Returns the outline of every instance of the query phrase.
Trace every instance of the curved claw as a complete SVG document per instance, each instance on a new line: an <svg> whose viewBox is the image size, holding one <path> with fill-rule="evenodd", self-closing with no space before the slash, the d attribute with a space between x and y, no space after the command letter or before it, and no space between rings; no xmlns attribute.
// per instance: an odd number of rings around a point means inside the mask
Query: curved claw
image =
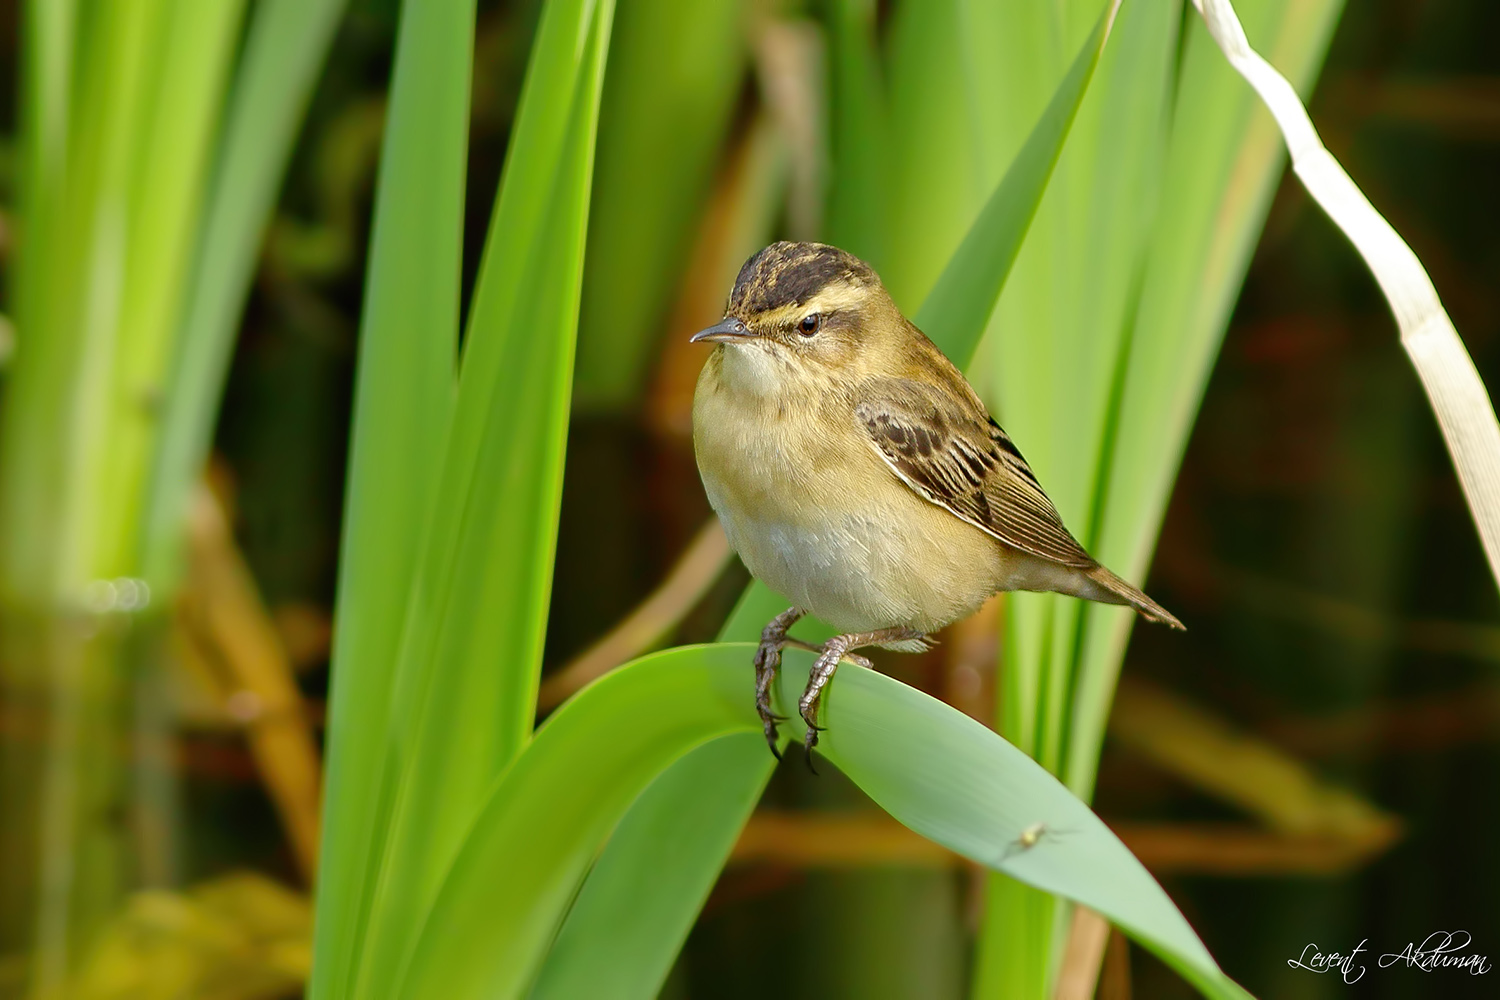
<svg viewBox="0 0 1500 1000"><path fill-rule="evenodd" d="M771 752L779 759L777 723L788 718L772 712L770 705L771 688L780 665L782 649L787 646L809 649L818 653L805 690L798 703L799 714L807 727L803 742L808 753L818 745L818 734L826 729L816 722L821 695L840 662L845 659L867 669L873 669L873 664L865 657L850 652L862 646L924 638L911 628L899 627L835 636L821 646L814 646L786 635L788 628L804 615L801 609L794 607L775 617L764 629L754 659L756 675L756 705ZM817 774L808 756L808 768Z"/></svg>
<svg viewBox="0 0 1500 1000"><path fill-rule="evenodd" d="M777 725L777 721L785 721L784 717L774 714L763 708L758 703L765 739L774 756L780 761L781 754L778 748L779 736Z"/></svg>
<svg viewBox="0 0 1500 1000"><path fill-rule="evenodd" d="M763 725L765 737L773 755L780 761L779 739L777 723L788 718L772 711L770 703L772 685L780 665L782 648L790 641L785 632L803 614L798 608L791 608L776 617L764 629L754 659L756 694L756 708Z"/></svg>
<svg viewBox="0 0 1500 1000"><path fill-rule="evenodd" d="M820 726L804 715L803 720L807 727L804 739L804 758L811 773L819 775L812 763L812 751L818 746L820 733L826 731L826 727ZM807 713L810 715L815 714L815 707L813 712Z"/></svg>
<svg viewBox="0 0 1500 1000"><path fill-rule="evenodd" d="M773 754L779 759L777 722L785 721L785 717L773 712L770 705L770 690L780 658L780 649L776 646L762 645L755 658L756 682L756 708L762 722L765 736Z"/></svg>
<svg viewBox="0 0 1500 1000"><path fill-rule="evenodd" d="M807 727L804 744L809 752L818 744L818 734L826 729L816 723L818 710L823 692L831 680L840 662L846 660L871 670L874 665L866 658L851 652L854 648L894 641L907 641L921 637L919 633L907 628L893 628L870 632L845 634L833 637L824 644L810 672L808 683L799 702L799 713Z"/></svg>
<svg viewBox="0 0 1500 1000"><path fill-rule="evenodd" d="M799 713L807 728L804 738L805 756L810 770L814 775L818 773L813 766L811 756L813 749L818 745L820 733L826 729L816 722L822 692L841 659L847 656L847 642L844 637L835 637L826 643L812 669L807 687L799 702Z"/></svg>

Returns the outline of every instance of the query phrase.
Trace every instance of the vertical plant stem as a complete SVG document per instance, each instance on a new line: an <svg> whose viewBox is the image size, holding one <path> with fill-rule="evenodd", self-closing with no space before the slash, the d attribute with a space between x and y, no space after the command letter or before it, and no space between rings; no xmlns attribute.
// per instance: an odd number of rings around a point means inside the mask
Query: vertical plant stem
<svg viewBox="0 0 1500 1000"><path fill-rule="evenodd" d="M67 0L36 0L26 7L21 216L15 289L18 343L0 418L0 628L15 639L0 658L6 715L1 815L9 864L0 942L6 951L33 931L38 950L30 985L39 996L58 989L104 919L113 914L139 870L157 884L172 877L171 842L160 833L173 813L172 773L163 766L167 719L145 702L130 710L133 694L156 698L153 625L128 624L148 595L132 578L140 573L148 475L161 440L208 441L217 387L193 383L200 409L158 406L186 328L179 323L187 288L200 293L204 283L187 281L225 80L233 60L243 0L147 0L80 4ZM243 152L222 174L216 204L242 203L246 190L268 176L266 207L288 147L240 130ZM291 11L294 29L312 28L322 15L328 31L295 31L291 55L311 49L316 69L337 3L266 0L256 11ZM266 61L251 68L296 97L299 74L287 72L289 46L274 38ZM131 859L128 820L134 805L146 854ZM136 784L128 782L131 747L139 752ZM163 534L176 536L181 524L159 517ZM233 330L234 301L222 326L223 342ZM254 255L241 256L244 287Z"/></svg>
<svg viewBox="0 0 1500 1000"><path fill-rule="evenodd" d="M92 557L92 575L106 578L139 573L139 543L146 481L160 429L162 392L177 344L192 249L201 215L203 192L244 0L157 0L163 7L154 27L159 55L147 69L137 133L132 142L124 284L118 322L118 347L105 402L109 412L101 456L99 495L110 499L91 511L97 545Z"/></svg>
<svg viewBox="0 0 1500 1000"><path fill-rule="evenodd" d="M124 734L118 644L106 635L91 643L78 631L77 610L98 593L88 585L99 539L94 523L110 421L107 402L124 278L133 151L160 8L159 0L88 8L75 26L73 9L30 12L37 21L27 40L36 46L35 104L38 114L63 114L59 121L34 121L27 133L29 169L49 172L27 177L26 207L37 211L37 244L25 246L18 349L0 433L0 598L7 627L36 635L3 664L6 698L39 709L40 748L8 746L4 811L22 823L41 818L33 853L13 858L11 865L36 868L36 881L6 903L34 911L35 951L30 988L39 995L56 987L107 914L118 904L126 884L128 838L123 824L124 772L117 753ZM77 46L76 92L62 96L63 49Z"/></svg>
<svg viewBox="0 0 1500 1000"><path fill-rule="evenodd" d="M142 572L157 593L165 594L180 571L179 556L187 500L206 457L238 322L249 290L264 227L269 219L296 133L347 0L263 0L256 4L226 113L224 132L216 154L189 287L175 359L162 394L162 435L148 483L142 542Z"/></svg>

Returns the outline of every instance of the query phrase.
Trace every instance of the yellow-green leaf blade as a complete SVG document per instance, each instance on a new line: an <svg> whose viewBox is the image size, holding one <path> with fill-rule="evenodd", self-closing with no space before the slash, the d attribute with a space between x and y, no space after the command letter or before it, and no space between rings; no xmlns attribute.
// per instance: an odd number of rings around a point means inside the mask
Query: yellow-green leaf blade
<svg viewBox="0 0 1500 1000"><path fill-rule="evenodd" d="M641 792L672 762L717 738L760 740L759 722L744 691L744 666L754 647L743 644L677 648L645 658L603 677L560 709L497 785L458 854L431 911L398 996L522 996L599 845ZM1245 995L1223 975L1164 892L1104 824L1049 773L991 731L941 702L881 674L846 665L829 690L824 738L828 758L903 823L969 858L1034 886L1066 895L1103 913L1179 971L1209 997L1241 997ZM783 706L805 684L812 656L792 650L784 666L779 689ZM1028 849L1018 848L1020 834L1040 821L1056 832Z"/></svg>
<svg viewBox="0 0 1500 1000"><path fill-rule="evenodd" d="M398 31L389 106L378 177L360 336L334 650L321 870L318 884L315 959L310 989L313 997L348 994L374 887L370 875L382 845L381 769L390 725L390 700L405 608L429 507L437 457L450 420L456 378L462 241L474 0L434 0L404 5Z"/></svg>
<svg viewBox="0 0 1500 1000"><path fill-rule="evenodd" d="M589 225L589 247L582 296L574 392L577 409L618 411L639 402L671 295L677 290L698 213L701 209L747 63L743 0L637 0L620 8L612 35L610 61L600 114L598 159Z"/></svg>
<svg viewBox="0 0 1500 1000"><path fill-rule="evenodd" d="M1139 582L1145 573L1187 439L1269 203L1281 161L1274 124L1224 62L1200 22L1188 23L1162 180L1163 197L1146 259L1134 325L1136 332L1124 370L1109 467L1103 475L1105 491L1094 555L1126 578ZM1090 794L1119 665L1135 617L1105 608L1088 608L1078 664L1079 679L1072 712L1066 780L1079 794ZM1253 32L1277 39L1276 59L1306 89L1315 78L1343 0L1260 0L1243 5Z"/></svg>
<svg viewBox="0 0 1500 1000"><path fill-rule="evenodd" d="M181 528L189 492L206 458L240 315L247 297L261 241L303 115L346 0L264 0L255 7L232 90L210 188L175 363L164 391L161 439L151 475L144 541L145 574L159 592L167 590L157 582L175 577Z"/></svg>
<svg viewBox="0 0 1500 1000"><path fill-rule="evenodd" d="M1010 167L985 204L915 317L916 324L960 367L968 366L1027 234L1102 51L1118 7L1118 0L1112 0L1105 9Z"/></svg>
<svg viewBox="0 0 1500 1000"><path fill-rule="evenodd" d="M530 737L550 587L599 96L613 8L611 0L555 0L547 5L537 34L471 310L455 403L401 642L382 781L390 782L389 824L359 977L360 995L385 995L412 942L412 914L422 912L491 783Z"/></svg>
<svg viewBox="0 0 1500 1000"><path fill-rule="evenodd" d="M762 738L752 733L716 740L686 754L657 777L626 813L591 869L550 950L530 996L535 1000L570 1000L577 997L616 1000L656 997L739 832L759 799L775 763Z"/></svg>

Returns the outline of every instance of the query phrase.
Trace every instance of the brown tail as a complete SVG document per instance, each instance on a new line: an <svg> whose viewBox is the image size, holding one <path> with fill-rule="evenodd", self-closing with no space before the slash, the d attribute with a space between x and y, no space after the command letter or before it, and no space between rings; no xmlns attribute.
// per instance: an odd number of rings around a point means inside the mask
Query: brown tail
<svg viewBox="0 0 1500 1000"><path fill-rule="evenodd" d="M1110 603L1128 605L1149 621L1164 624L1178 630L1185 630L1185 626L1173 615L1145 594L1101 565L1089 571L1086 575L1105 592L1097 595L1089 595L1092 599Z"/></svg>

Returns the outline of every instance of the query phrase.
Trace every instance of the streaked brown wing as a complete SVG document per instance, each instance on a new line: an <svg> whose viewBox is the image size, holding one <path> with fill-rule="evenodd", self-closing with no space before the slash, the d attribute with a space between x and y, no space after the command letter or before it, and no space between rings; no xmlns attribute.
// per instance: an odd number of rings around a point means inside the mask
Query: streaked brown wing
<svg viewBox="0 0 1500 1000"><path fill-rule="evenodd" d="M919 494L1016 549L1069 566L1088 568L1097 564L1068 531L1014 443L975 400L953 400L935 388L907 379L880 379L870 385L855 410L874 447L898 476Z"/></svg>

